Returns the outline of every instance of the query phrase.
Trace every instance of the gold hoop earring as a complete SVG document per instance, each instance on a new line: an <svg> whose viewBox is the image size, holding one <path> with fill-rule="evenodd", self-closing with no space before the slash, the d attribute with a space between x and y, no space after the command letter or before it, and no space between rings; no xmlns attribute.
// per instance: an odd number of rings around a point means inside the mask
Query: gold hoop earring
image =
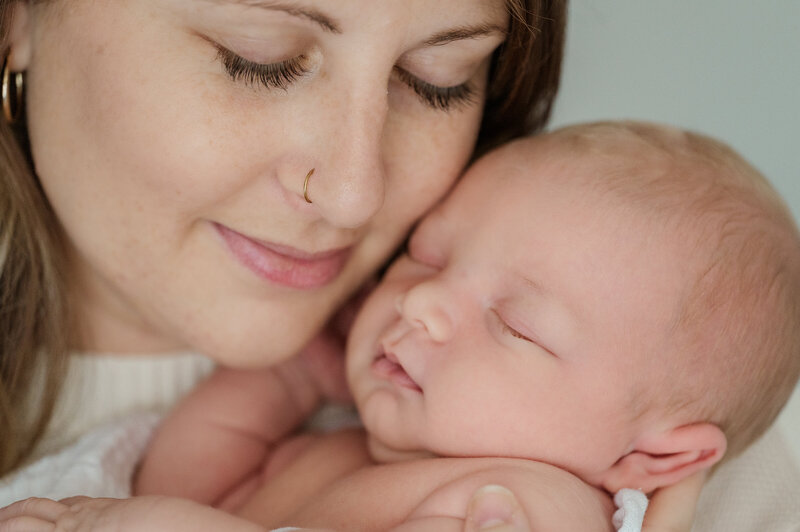
<svg viewBox="0 0 800 532"><path fill-rule="evenodd" d="M22 72L10 72L8 65L8 55L7 53L3 63L2 78L2 85L1 92L3 113L6 121L10 124L16 123L20 117L22 106L22 101L24 89L24 81ZM14 78L14 94L12 97L11 82L12 73Z"/></svg>
<svg viewBox="0 0 800 532"><path fill-rule="evenodd" d="M314 202L309 198L308 193L308 183L310 178L313 174L315 170L313 167L308 173L305 178L303 186L303 196L306 202L310 204Z"/></svg>

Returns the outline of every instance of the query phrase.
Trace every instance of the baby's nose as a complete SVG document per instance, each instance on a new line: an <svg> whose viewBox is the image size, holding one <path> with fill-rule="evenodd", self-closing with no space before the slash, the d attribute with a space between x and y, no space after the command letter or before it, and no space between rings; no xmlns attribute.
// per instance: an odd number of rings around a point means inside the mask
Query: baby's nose
<svg viewBox="0 0 800 532"><path fill-rule="evenodd" d="M415 328L423 329L433 342L444 343L451 338L454 329L452 319L447 310L447 302L445 290L437 282L426 282L415 286L396 300L396 308L406 323Z"/></svg>

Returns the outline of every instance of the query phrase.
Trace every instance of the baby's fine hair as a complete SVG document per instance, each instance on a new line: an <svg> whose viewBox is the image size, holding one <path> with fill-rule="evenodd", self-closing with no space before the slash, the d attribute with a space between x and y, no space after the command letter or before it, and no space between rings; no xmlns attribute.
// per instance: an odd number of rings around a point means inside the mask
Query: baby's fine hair
<svg viewBox="0 0 800 532"><path fill-rule="evenodd" d="M602 122L562 128L545 136L578 157L587 155L599 169L584 176L587 184L616 199L615 208L635 209L639 219L677 232L683 255L677 258L693 268L694 280L681 295L670 330L675 352L666 365L653 359L651 369L664 375L656 389L641 390L640 411L659 408L688 422L711 421L723 429L728 441L727 460L756 440L771 424L792 393L800 374L800 234L786 205L766 179L730 147L708 136L660 125L638 122Z"/></svg>

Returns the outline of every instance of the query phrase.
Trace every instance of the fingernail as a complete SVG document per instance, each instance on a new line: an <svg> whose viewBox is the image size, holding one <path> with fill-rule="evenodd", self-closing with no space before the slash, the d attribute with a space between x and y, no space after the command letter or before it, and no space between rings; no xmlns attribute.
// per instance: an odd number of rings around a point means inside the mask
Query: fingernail
<svg viewBox="0 0 800 532"><path fill-rule="evenodd" d="M503 486L495 485L486 485L476 491L470 504L469 512L477 530L489 530L499 526L512 524L514 520L514 514L519 506L512 492Z"/></svg>

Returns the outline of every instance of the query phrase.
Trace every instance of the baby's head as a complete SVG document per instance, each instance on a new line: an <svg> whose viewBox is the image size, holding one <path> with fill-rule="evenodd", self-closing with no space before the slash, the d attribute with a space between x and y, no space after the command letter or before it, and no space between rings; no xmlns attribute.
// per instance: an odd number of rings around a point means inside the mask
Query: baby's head
<svg viewBox="0 0 800 532"><path fill-rule="evenodd" d="M706 137L649 124L612 123L577 126L514 142L485 156L470 169L448 199L422 221L410 239L408 252L393 265L356 320L348 350L349 379L378 460L392 460L423 453L451 456L506 456L539 460L558 465L609 491L628 486L650 490L717 463L726 449L734 455L766 429L790 394L800 370L800 241L787 209L764 179L730 149Z"/></svg>

